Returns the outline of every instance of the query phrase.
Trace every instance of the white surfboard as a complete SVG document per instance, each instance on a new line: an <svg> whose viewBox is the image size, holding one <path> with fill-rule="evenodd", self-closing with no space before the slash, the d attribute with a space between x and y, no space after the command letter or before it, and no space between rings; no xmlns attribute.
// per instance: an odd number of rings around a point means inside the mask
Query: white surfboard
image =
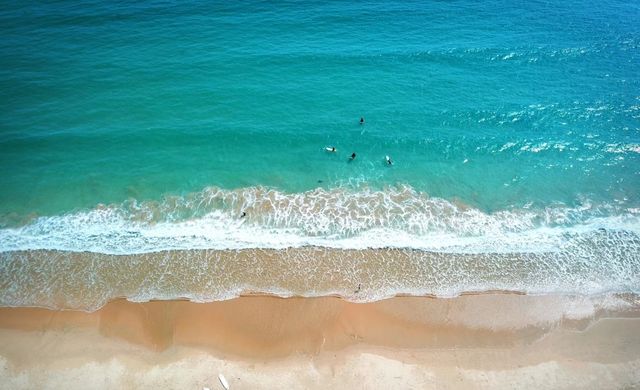
<svg viewBox="0 0 640 390"><path fill-rule="evenodd" d="M224 376L220 373L218 376L218 378L221 384L224 388L225 390L229 390L229 384Z"/></svg>
<svg viewBox="0 0 640 390"><path fill-rule="evenodd" d="M336 150L335 147L325 147L325 151L330 152L337 152L337 148Z"/></svg>
<svg viewBox="0 0 640 390"><path fill-rule="evenodd" d="M391 158L387 155L386 157L385 155L385 160L388 165L392 165L393 164Z"/></svg>

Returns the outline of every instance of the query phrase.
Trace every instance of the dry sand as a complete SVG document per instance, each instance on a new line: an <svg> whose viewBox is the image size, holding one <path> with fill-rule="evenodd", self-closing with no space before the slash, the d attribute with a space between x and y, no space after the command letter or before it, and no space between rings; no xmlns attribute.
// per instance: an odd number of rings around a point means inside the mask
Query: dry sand
<svg viewBox="0 0 640 390"><path fill-rule="evenodd" d="M158 389L222 389L216 376L223 372L233 389L324 388L343 389L484 389L507 388L599 389L640 388L640 300L635 296L574 297L568 296L529 296L510 294L481 294L448 299L420 297L399 297L373 303L351 303L338 298L280 298L261 296L248 296L227 301L202 304L183 301L135 303L117 299L94 313L27 308L0 308L0 389L52 388L87 389L153 388Z"/></svg>

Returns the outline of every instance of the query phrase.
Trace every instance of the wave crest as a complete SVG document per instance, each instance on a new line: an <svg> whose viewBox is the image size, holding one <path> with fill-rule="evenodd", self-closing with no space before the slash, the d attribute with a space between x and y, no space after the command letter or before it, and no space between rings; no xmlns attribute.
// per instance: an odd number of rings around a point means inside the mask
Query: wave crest
<svg viewBox="0 0 640 390"><path fill-rule="evenodd" d="M637 210L605 204L595 205L585 201L578 207L562 206L536 208L531 205L490 213L459 203L429 196L408 186L398 186L377 190L362 188L357 191L345 188L325 189L320 188L300 193L288 193L264 187L253 187L235 190L228 190L212 187L184 196L167 197L160 201L144 201L130 200L117 205L100 205L93 209L58 216L40 217L21 227L0 229L0 251L39 249L50 249L120 254L149 252L172 249L221 249L298 247L309 245L352 249L391 247L468 252L493 252L551 250L557 249L568 242L568 238L597 229L638 231L640 219Z"/></svg>

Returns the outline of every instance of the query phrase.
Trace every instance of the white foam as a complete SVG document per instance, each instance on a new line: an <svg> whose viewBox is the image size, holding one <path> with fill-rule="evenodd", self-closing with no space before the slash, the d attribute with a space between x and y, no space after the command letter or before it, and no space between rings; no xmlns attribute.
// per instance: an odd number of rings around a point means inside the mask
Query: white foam
<svg viewBox="0 0 640 390"><path fill-rule="evenodd" d="M118 254L144 253L172 249L203 249L284 248L288 247L315 246L348 249L395 247L450 252L478 253L554 251L563 247L571 237L599 229L625 230L638 233L640 229L640 216L631 209L607 205L596 206L586 201L579 207L570 208L561 205L540 209L530 207L488 213L427 195L405 186L377 191L365 190L354 192L342 189L325 190L319 189L302 193L291 194L260 187L232 191L210 188L188 196L168 198L161 202L143 202L129 201L119 205L100 206L93 209L59 216L41 217L22 227L0 229L0 251L50 249ZM239 217L244 210L246 217Z"/></svg>

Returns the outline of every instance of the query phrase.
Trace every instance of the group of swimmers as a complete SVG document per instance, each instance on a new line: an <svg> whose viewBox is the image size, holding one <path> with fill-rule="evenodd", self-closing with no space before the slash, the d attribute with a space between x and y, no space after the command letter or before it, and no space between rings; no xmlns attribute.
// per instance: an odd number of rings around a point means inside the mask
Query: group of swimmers
<svg viewBox="0 0 640 390"><path fill-rule="evenodd" d="M326 151L332 153L336 153L337 149L332 146L330 146L325 148ZM387 155L386 157L385 155L385 161L388 166L393 165L393 162L391 158ZM349 158L349 162L353 161L356 157L356 153L352 152L351 156ZM359 121L360 125L364 125L365 121L363 117L361 117Z"/></svg>

